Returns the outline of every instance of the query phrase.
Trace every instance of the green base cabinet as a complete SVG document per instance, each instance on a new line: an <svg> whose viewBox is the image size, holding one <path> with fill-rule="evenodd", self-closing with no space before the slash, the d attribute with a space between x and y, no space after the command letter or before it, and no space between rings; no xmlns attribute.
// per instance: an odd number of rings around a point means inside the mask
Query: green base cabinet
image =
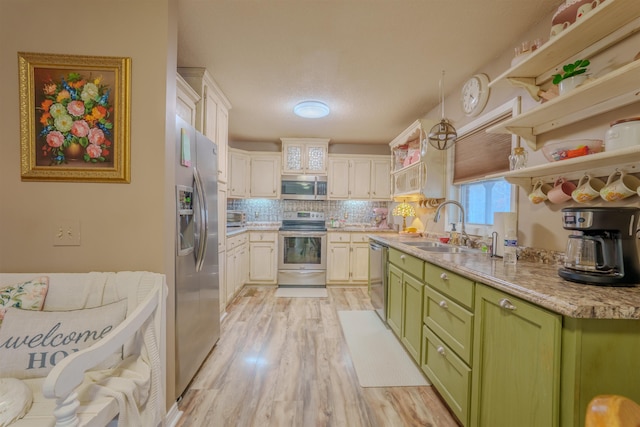
<svg viewBox="0 0 640 427"><path fill-rule="evenodd" d="M468 426L469 408L469 401L471 385L471 370L437 335L424 325L423 332L422 357L421 368L450 408L453 413L464 426Z"/></svg>
<svg viewBox="0 0 640 427"><path fill-rule="evenodd" d="M397 337L401 338L403 297L402 270L391 264L389 266L388 294L387 307L387 323Z"/></svg>
<svg viewBox="0 0 640 427"><path fill-rule="evenodd" d="M419 366L421 359L424 286L423 280L424 261L394 249L390 249L389 253L387 319L387 323L403 344L405 348Z"/></svg>
<svg viewBox="0 0 640 427"><path fill-rule="evenodd" d="M476 427L507 427L511 426L526 427L558 427L559 419L560 383L560 354L562 317L532 304L489 287L477 284L476 288L472 388L470 425Z"/></svg>
<svg viewBox="0 0 640 427"><path fill-rule="evenodd" d="M584 427L587 405L593 397L603 394L619 394L640 403L640 320L612 319L578 319L565 317L562 335L562 359L560 425L564 427Z"/></svg>
<svg viewBox="0 0 640 427"><path fill-rule="evenodd" d="M423 326L422 321L423 298L424 284L408 274L404 274L403 279L403 313L402 336L401 340L407 350L418 364L420 364L422 333Z"/></svg>

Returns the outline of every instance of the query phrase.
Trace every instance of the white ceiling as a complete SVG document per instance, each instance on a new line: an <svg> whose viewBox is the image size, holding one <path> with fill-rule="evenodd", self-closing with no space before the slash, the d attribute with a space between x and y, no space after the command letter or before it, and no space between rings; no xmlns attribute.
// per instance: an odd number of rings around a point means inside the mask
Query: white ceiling
<svg viewBox="0 0 640 427"><path fill-rule="evenodd" d="M446 71L444 87L457 90L467 78L494 58L515 46L521 34L554 11L562 0L179 0L178 66L187 67L206 67L231 102L229 133L231 141L261 141L277 142L282 137L327 137L334 143L364 143L387 144L414 121L439 105L439 81L442 70ZM332 109L330 116L320 119L297 118L292 112L294 104L307 98L325 101Z"/></svg>

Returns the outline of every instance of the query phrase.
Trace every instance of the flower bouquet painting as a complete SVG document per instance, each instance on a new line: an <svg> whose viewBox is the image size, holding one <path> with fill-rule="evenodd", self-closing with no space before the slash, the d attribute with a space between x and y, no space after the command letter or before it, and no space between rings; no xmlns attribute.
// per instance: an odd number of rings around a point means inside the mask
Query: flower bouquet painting
<svg viewBox="0 0 640 427"><path fill-rule="evenodd" d="M130 60L126 58L19 53L20 77L22 172L22 180L88 181L99 182L129 182L129 80Z"/></svg>

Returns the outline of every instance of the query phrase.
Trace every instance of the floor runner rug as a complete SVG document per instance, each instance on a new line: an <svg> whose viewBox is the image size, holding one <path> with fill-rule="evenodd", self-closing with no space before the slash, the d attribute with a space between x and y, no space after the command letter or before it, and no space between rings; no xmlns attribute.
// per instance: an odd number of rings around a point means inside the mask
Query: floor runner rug
<svg viewBox="0 0 640 427"><path fill-rule="evenodd" d="M375 312L368 311L338 311L339 318L360 385L364 387L428 386L429 384L419 369L404 349L391 330L386 327Z"/></svg>

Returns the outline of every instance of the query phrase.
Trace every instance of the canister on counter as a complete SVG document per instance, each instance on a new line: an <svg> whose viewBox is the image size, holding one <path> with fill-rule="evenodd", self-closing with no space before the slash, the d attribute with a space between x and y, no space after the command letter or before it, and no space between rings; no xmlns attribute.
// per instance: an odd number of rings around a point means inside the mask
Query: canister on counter
<svg viewBox="0 0 640 427"><path fill-rule="evenodd" d="M605 134L605 151L610 151L640 145L640 117L634 117L617 120L610 124L610 128Z"/></svg>

